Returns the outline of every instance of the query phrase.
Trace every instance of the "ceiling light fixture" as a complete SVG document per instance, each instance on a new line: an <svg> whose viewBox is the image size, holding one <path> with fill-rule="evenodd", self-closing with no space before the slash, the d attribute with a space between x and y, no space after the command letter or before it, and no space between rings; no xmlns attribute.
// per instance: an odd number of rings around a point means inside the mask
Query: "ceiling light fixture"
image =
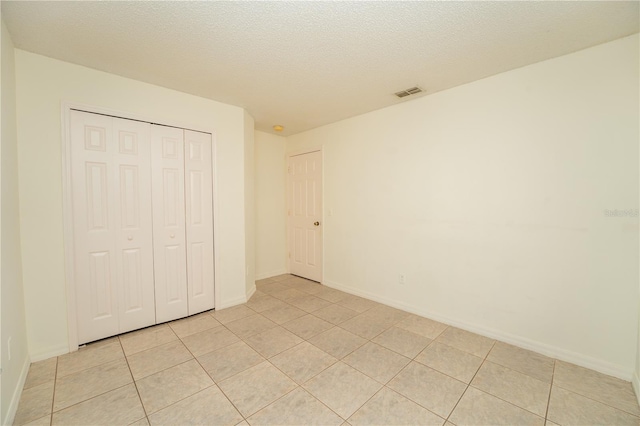
<svg viewBox="0 0 640 426"><path fill-rule="evenodd" d="M281 125L274 125L273 128L274 131L279 132L283 131L284 129L285 128Z"/></svg>

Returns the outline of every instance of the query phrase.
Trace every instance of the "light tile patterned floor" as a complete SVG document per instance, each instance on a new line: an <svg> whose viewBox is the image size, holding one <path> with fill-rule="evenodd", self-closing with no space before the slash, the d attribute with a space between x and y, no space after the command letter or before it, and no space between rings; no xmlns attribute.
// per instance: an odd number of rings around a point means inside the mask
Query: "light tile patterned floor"
<svg viewBox="0 0 640 426"><path fill-rule="evenodd" d="M257 281L257 291L247 304L191 317L90 344L75 353L32 364L14 424L117 425L249 424L254 425L483 425L640 425L640 409L630 383L553 359L288 275Z"/></svg>

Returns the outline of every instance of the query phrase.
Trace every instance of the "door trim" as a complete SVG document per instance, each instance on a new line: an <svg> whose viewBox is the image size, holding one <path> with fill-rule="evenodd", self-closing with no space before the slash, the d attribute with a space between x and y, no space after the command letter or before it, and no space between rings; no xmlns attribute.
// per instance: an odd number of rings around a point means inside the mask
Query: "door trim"
<svg viewBox="0 0 640 426"><path fill-rule="evenodd" d="M298 156L315 152L320 152L322 159L322 171L321 169L322 191L321 195L323 208L321 220L323 225L320 229L322 241L322 263L321 268L322 279L320 284L323 284L325 277L325 246L324 231L326 222L324 213L325 209L324 199L325 183L324 166L325 162L324 153L324 145L317 147L292 151L286 154L286 167L285 171L286 175L286 251L286 269L287 273L291 273L290 262L290 237L289 214L292 207L290 196L291 182L289 170L291 158Z"/></svg>
<svg viewBox="0 0 640 426"><path fill-rule="evenodd" d="M61 139L62 187L63 233L65 277L66 291L68 343L69 353L78 350L77 313L77 304L75 287L74 260L73 205L71 175L71 142L70 115L71 110L78 110L86 112L174 127L211 134L212 140L212 176L213 206L214 282L214 307L219 303L220 297L219 274L218 229L218 195L217 139L215 130L211 128L204 128L173 120L157 120L144 115L62 100L61 105Z"/></svg>

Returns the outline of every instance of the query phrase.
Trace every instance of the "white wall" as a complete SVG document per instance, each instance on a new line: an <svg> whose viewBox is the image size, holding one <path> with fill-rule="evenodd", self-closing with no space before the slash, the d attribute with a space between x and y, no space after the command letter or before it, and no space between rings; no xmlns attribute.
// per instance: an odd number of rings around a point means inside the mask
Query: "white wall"
<svg viewBox="0 0 640 426"><path fill-rule="evenodd" d="M628 379L634 371L638 322L638 217L605 217L604 209L638 209L638 34L623 39L505 73L286 138L288 151L324 146L325 283L393 304L415 312ZM406 275L406 285L399 285L399 274ZM330 208L334 216L325 217Z"/></svg>
<svg viewBox="0 0 640 426"><path fill-rule="evenodd" d="M256 252L255 258L256 280L286 273L286 210L285 193L286 183L285 160L286 138L259 131L255 131L255 198L256 202L255 237Z"/></svg>
<svg viewBox="0 0 640 426"><path fill-rule="evenodd" d="M245 280L246 294L250 297L255 290L255 221L255 203L254 180L255 171L254 162L254 119L245 110L244 115L244 169L245 201L244 217L245 221L245 241L246 275Z"/></svg>
<svg viewBox="0 0 640 426"><path fill-rule="evenodd" d="M243 109L40 56L16 49L17 108L20 191L20 203L22 218L22 256L30 352L33 359L40 359L66 351L68 343L67 332L63 239L61 145L61 100L102 107L153 118L161 123L167 121L198 129L210 129L215 131L216 155L215 174L217 195L216 218L216 255L219 261L216 273L218 295L217 308L243 302L246 297L244 218L245 190L244 178L245 118Z"/></svg>
<svg viewBox="0 0 640 426"><path fill-rule="evenodd" d="M13 420L29 364L26 326L25 321L24 298L21 265L19 202L18 187L18 158L16 116L16 96L14 46L3 21L1 27L1 113L0 180L1 184L0 235L1 243L0 247L1 319L0 343L2 370L0 412L1 424L11 424ZM8 339L11 339L11 359L9 359Z"/></svg>

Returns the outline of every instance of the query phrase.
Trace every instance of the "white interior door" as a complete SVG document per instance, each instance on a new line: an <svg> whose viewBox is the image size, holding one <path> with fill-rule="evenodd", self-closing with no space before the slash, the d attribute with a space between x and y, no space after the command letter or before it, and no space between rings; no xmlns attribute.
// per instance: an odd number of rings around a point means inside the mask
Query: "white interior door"
<svg viewBox="0 0 640 426"><path fill-rule="evenodd" d="M151 211L144 194L150 194L150 172L149 125L85 112L71 111L71 160L74 236L74 259L78 336L79 344L153 324L155 320L153 284L153 267L151 233Z"/></svg>
<svg viewBox="0 0 640 426"><path fill-rule="evenodd" d="M165 322L188 315L185 229L184 159L184 130L176 128L156 125L151 125L152 161L153 235L156 305L156 322Z"/></svg>
<svg viewBox="0 0 640 426"><path fill-rule="evenodd" d="M289 242L289 265L291 273L312 280L322 282L322 258L323 254L322 223L322 155L320 151L290 157L288 170L289 190L288 228Z"/></svg>
<svg viewBox="0 0 640 426"><path fill-rule="evenodd" d="M185 169L186 227L186 246L187 262L188 304L189 316L214 308L214 273L212 193L212 145L211 134L185 130Z"/></svg>

